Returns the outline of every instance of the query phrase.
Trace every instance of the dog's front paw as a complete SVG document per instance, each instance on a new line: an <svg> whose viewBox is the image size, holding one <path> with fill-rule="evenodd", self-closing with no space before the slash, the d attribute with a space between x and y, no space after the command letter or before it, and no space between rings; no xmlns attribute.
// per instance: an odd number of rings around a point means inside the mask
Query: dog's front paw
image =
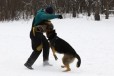
<svg viewBox="0 0 114 76"><path fill-rule="evenodd" d="M57 60L58 59L56 55L54 55L55 60Z"/></svg>

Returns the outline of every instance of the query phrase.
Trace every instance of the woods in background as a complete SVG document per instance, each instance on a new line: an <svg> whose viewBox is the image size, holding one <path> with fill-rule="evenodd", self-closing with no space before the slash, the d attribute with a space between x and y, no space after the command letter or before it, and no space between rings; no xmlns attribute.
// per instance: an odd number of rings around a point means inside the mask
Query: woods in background
<svg viewBox="0 0 114 76"><path fill-rule="evenodd" d="M109 17L110 12L111 10L114 14L114 0L0 0L0 21L8 20L6 21L13 20L25 19L29 19L34 15L35 15L38 9L43 8L44 8L49 5L53 6L56 11L54 12L57 13L68 13L72 14L72 17L78 17L78 14L83 13L87 13L88 17L89 16L92 14L94 14L95 20L100 20L100 15L98 14L104 14L107 16L104 18L108 19Z"/></svg>

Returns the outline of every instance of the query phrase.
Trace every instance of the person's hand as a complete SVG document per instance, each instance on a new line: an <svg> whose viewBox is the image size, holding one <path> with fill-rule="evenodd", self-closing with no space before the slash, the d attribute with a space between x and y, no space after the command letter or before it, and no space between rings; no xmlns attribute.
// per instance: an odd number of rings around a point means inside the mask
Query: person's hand
<svg viewBox="0 0 114 76"><path fill-rule="evenodd" d="M63 19L62 15L58 15L59 20L60 19Z"/></svg>

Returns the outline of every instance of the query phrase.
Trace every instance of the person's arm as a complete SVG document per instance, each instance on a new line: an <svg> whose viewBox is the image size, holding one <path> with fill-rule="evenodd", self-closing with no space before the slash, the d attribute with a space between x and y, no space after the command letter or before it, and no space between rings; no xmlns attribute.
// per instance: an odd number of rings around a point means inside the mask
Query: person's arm
<svg viewBox="0 0 114 76"><path fill-rule="evenodd" d="M43 14L39 17L43 20L46 20L58 18L59 16L60 15L50 14Z"/></svg>

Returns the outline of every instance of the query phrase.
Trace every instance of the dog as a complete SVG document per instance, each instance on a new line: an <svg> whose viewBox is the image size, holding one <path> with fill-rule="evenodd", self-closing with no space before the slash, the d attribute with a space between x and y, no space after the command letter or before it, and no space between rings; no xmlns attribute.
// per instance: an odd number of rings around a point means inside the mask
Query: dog
<svg viewBox="0 0 114 76"><path fill-rule="evenodd" d="M46 35L49 41L51 49L52 49L53 55L56 61L58 59L55 53L58 52L56 53L64 54L63 59L62 57L62 61L64 65L60 67L65 68L67 69L63 72L65 72L72 70L70 69L70 65L69 64L73 62L75 59L76 57L78 60L78 61L76 65L76 67L80 67L81 63L81 58L80 57L71 46L71 45L64 40L58 37L56 31L52 28L47 28Z"/></svg>

